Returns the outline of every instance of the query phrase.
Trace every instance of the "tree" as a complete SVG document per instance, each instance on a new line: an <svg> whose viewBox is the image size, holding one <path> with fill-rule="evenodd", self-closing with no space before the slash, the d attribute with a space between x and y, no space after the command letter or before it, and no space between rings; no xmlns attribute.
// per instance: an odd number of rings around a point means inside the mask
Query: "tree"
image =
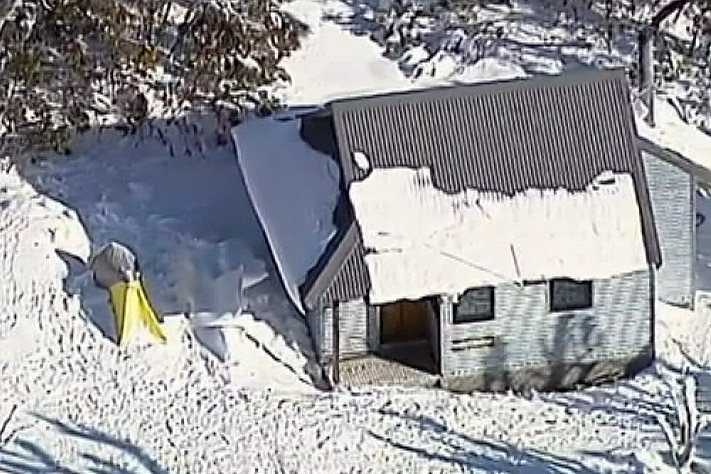
<svg viewBox="0 0 711 474"><path fill-rule="evenodd" d="M279 0L0 0L0 154L17 153L49 146L62 150L74 134L96 125L118 126L130 130L158 117L173 120L193 111L216 114L222 129L229 127L230 117L246 108L269 108L276 104L265 88L276 81L289 80L279 62L297 47L305 26L279 9Z"/></svg>
<svg viewBox="0 0 711 474"><path fill-rule="evenodd" d="M662 23L673 14L681 12L681 10L691 4L693 0L673 0L662 7L654 14L648 24L643 26L638 33L638 66L639 74L638 85L641 97L643 102L647 108L647 113L646 120L650 125L654 126L654 55L653 46L659 34ZM693 46L691 52L693 55ZM696 37L698 32L693 36Z"/></svg>
<svg viewBox="0 0 711 474"><path fill-rule="evenodd" d="M683 51L684 57L708 58L711 45L711 0L549 0L545 2L529 2L541 9L539 21L552 27L572 27L578 36L571 44L592 45L598 39L604 39L610 49L619 35L633 33L648 38L669 41L669 35L663 34L663 23L670 18L678 19L683 12L685 17L691 18L689 35L693 38ZM484 8L493 4L509 4L508 0L441 0L436 3L407 0L393 0L387 3L388 11L375 16L382 26L374 36L376 40L399 54L411 47L425 43L428 49L445 48L449 51L459 52L462 48L477 49L468 61L475 62L483 56L477 47L488 40L506 40L506 24L522 14L515 11L508 17L504 12L497 20L491 14L479 15ZM421 25L438 24L445 31L433 32ZM581 38L580 26L585 26L586 39Z"/></svg>
<svg viewBox="0 0 711 474"><path fill-rule="evenodd" d="M678 472L682 473L693 472L697 445L701 432L711 424L711 419L708 414L700 413L697 407L697 382L693 375L685 373L678 379L667 379L668 386L670 386L674 410L672 422L662 415L657 415L657 419L662 429L670 449L672 459Z"/></svg>
<svg viewBox="0 0 711 474"><path fill-rule="evenodd" d="M711 70L709 66L711 39L711 0L594 0L589 2L591 7L596 6L604 12L605 24L602 29L607 31L607 38L610 42L618 30L615 26L633 29L637 35L637 84L641 99L647 109L646 120L650 125L654 125L653 99L655 86L655 63L670 56L672 46L680 50L685 61L695 62L698 68L705 71L707 79L711 79ZM672 45L668 42L669 36L664 34L663 27L665 22L671 18L678 19L682 14L691 19L689 33L692 39L687 47L679 48L680 44ZM563 0L566 4L569 0Z"/></svg>

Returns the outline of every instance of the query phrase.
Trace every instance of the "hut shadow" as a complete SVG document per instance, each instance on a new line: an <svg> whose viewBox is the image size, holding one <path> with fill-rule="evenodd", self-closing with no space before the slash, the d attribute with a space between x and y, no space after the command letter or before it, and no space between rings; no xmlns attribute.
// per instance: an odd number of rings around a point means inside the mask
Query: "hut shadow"
<svg viewBox="0 0 711 474"><path fill-rule="evenodd" d="M182 317L186 311L185 298L191 292L180 287L179 253L184 250L189 256L204 287L220 287L221 294L238 294L238 287L231 287L239 267L244 266L244 309L284 342L284 347L301 352L304 356L304 369L317 383L319 378L307 325L287 296L248 195L231 140L221 141L214 136L209 118L195 115L189 121L200 124L193 129L177 131L176 126L159 120L129 135L110 129L94 129L77 138L70 156L49 155L17 166L23 177L42 193L76 211L95 246L113 240L128 244L137 254L146 278L147 290L156 310L167 317ZM66 255L60 256L72 269L64 288L71 295L81 294L81 304L88 321L97 328L106 339L115 343L115 325L106 292L94 286L90 273ZM222 361L225 344L229 345L233 334L208 329L196 331L194 339ZM195 301L191 312L221 314L240 310L221 296L219 301Z"/></svg>

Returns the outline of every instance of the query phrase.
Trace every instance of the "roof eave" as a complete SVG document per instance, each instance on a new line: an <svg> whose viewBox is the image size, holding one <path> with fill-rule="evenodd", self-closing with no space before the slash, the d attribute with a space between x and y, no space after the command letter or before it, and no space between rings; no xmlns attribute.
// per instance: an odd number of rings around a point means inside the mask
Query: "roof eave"
<svg viewBox="0 0 711 474"><path fill-rule="evenodd" d="M354 219L344 231L336 235L330 248L326 250L322 256L322 265L318 272L311 281L304 285L302 289L302 300L305 307L310 310L314 310L318 307L320 299L328 289L331 283L342 266L350 253L359 242L359 234L357 224Z"/></svg>

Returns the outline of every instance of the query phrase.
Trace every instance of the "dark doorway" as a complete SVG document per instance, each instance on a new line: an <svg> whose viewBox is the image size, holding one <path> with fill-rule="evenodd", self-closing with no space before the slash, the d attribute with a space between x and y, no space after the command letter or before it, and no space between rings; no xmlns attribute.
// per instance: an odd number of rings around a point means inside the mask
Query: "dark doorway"
<svg viewBox="0 0 711 474"><path fill-rule="evenodd" d="M420 371L434 374L438 373L439 337L439 318L436 306L429 298L415 301L403 300L380 306L380 327L379 338L380 346L378 352L380 357Z"/></svg>
<svg viewBox="0 0 711 474"><path fill-rule="evenodd" d="M428 308L429 303L423 300L417 301L403 301L405 300L381 306L380 343L382 345L397 343L421 341L423 342L428 340L430 320L430 316Z"/></svg>

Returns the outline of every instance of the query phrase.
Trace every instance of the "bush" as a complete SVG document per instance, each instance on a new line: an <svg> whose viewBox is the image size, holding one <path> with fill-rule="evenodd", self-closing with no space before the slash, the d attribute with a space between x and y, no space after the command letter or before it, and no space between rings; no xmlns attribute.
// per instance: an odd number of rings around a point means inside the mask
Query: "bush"
<svg viewBox="0 0 711 474"><path fill-rule="evenodd" d="M179 117L188 111L216 113L225 128L233 114L249 107L268 108L276 105L264 86L289 78L278 62L299 46L299 38L307 27L279 10L278 0L205 0L201 1L129 0L0 0L0 116L0 153L18 153L37 148L63 149L75 133L96 125L117 125L134 128L157 117L169 119Z"/></svg>

